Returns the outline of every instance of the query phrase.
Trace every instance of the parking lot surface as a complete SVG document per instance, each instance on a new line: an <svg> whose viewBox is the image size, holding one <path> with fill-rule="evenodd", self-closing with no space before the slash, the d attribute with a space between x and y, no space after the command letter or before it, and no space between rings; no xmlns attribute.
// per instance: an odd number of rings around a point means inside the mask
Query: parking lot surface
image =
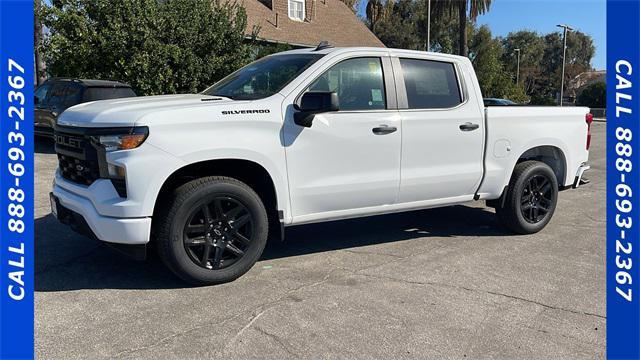
<svg viewBox="0 0 640 360"><path fill-rule="evenodd" d="M189 287L179 281L156 260L138 263L75 233L51 217L48 196L57 160L50 141L38 140L36 146L36 262L35 266L36 356L41 359L188 359L211 358L238 359L393 359L404 358L429 359L590 359L605 358L605 123L594 123L588 186L563 192L551 223L539 234L516 237L500 226L491 209L483 209L484 201L467 205L288 228L286 242L269 244L262 258L249 273L232 283L208 287Z"/></svg>

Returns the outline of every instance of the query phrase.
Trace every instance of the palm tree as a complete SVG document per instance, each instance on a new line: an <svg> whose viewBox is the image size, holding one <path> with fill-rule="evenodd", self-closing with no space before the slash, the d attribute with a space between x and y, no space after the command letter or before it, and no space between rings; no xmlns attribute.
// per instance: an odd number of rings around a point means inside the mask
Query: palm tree
<svg viewBox="0 0 640 360"><path fill-rule="evenodd" d="M464 56L468 56L467 41L467 21L469 18L474 21L477 19L478 15L486 13L489 9L491 4L491 0L434 0L433 8L435 14L442 14L446 12L450 14L458 13L459 19L459 55Z"/></svg>
<svg viewBox="0 0 640 360"><path fill-rule="evenodd" d="M381 0L369 0L366 7L366 15L369 25L369 29L373 30L375 23L381 19L383 15L384 10L384 6Z"/></svg>

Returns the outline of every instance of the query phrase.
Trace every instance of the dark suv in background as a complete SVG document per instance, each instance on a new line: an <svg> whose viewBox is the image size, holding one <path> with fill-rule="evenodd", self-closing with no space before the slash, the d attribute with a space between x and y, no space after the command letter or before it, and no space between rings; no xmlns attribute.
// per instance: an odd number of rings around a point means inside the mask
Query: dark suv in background
<svg viewBox="0 0 640 360"><path fill-rule="evenodd" d="M35 90L35 131L36 135L52 136L55 123L57 118L65 109L78 104L91 101L130 97L136 97L135 93L129 85L114 81L60 78L53 78L45 82Z"/></svg>

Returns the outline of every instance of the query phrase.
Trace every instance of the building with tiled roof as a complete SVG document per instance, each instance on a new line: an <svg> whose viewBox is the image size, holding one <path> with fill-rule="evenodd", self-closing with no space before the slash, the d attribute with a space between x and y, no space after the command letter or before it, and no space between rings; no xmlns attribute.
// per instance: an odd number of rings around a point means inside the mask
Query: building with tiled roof
<svg viewBox="0 0 640 360"><path fill-rule="evenodd" d="M322 41L326 41L335 46L359 46L384 47L383 43L371 32L349 7L339 0L238 0L239 4L245 8L247 16L247 35L251 36L257 29L257 39L272 43L283 43L298 47L304 47L315 46Z"/></svg>

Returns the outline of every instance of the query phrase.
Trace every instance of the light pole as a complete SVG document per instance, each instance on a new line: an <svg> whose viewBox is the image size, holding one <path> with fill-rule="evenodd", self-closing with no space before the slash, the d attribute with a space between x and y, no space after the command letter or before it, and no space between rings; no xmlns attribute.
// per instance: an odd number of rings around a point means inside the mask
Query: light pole
<svg viewBox="0 0 640 360"><path fill-rule="evenodd" d="M573 30L569 25L563 24L558 24L557 27L559 27L563 28L563 54L562 75L561 79L560 100L560 106L563 106L563 91L564 85L565 65L566 54L567 44L566 46L567 39L567 35L568 31L572 31Z"/></svg>
<svg viewBox="0 0 640 360"><path fill-rule="evenodd" d="M516 52L517 52L517 66L516 81L516 85L520 84L519 83L519 72L520 54L520 50L521 49L517 48L513 50Z"/></svg>
<svg viewBox="0 0 640 360"><path fill-rule="evenodd" d="M428 0L428 16L427 23L428 21L427 28L427 40L425 52L430 50L430 21L431 5L431 0Z"/></svg>

